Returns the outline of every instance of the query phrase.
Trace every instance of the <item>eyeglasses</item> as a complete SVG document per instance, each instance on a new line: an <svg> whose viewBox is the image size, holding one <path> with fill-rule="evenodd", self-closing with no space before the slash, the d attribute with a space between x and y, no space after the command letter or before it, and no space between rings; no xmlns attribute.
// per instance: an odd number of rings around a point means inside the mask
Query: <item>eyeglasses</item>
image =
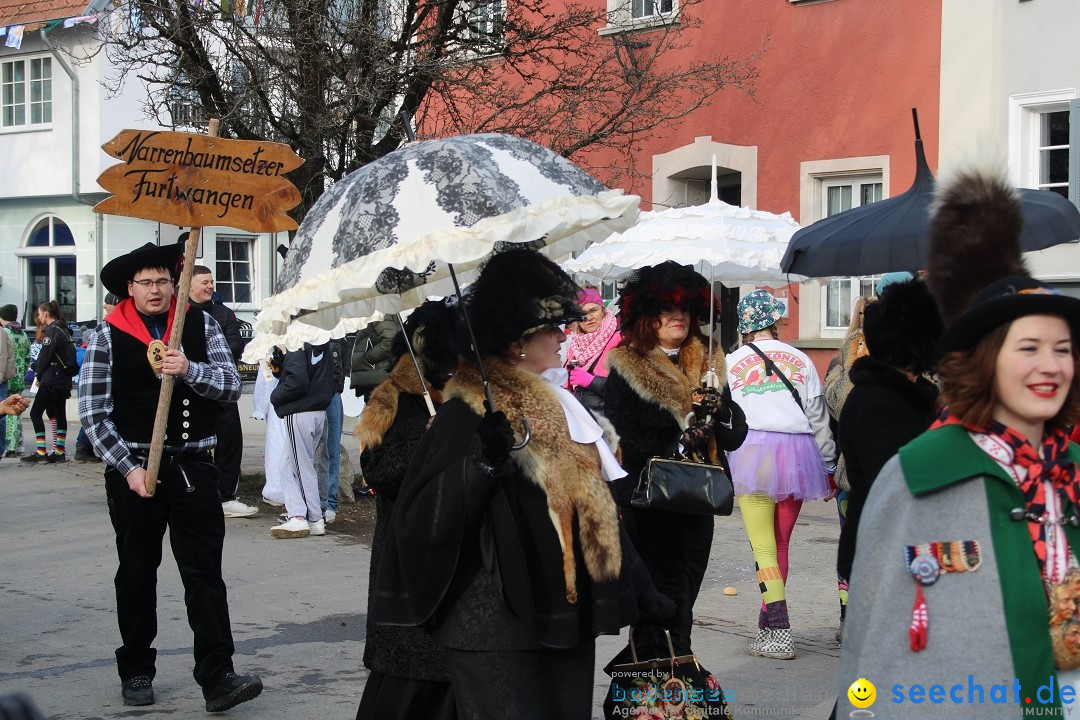
<svg viewBox="0 0 1080 720"><path fill-rule="evenodd" d="M159 279L155 280L147 279L141 280L132 280L133 283L145 289L149 289L151 286L162 289L173 284L172 279Z"/></svg>

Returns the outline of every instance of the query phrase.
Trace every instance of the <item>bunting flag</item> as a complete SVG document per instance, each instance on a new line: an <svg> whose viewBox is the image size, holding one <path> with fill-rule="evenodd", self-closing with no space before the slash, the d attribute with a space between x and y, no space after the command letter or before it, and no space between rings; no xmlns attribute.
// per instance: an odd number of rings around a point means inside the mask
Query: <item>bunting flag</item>
<svg viewBox="0 0 1080 720"><path fill-rule="evenodd" d="M20 49L22 43L24 28L23 24L9 27L4 45L11 48Z"/></svg>
<svg viewBox="0 0 1080 720"><path fill-rule="evenodd" d="M243 17L245 9L244 0L220 0L221 20L228 20L234 17Z"/></svg>
<svg viewBox="0 0 1080 720"><path fill-rule="evenodd" d="M74 26L74 25L86 23L93 23L99 20L99 15L84 15L76 17L64 19L63 24L64 28L69 28Z"/></svg>

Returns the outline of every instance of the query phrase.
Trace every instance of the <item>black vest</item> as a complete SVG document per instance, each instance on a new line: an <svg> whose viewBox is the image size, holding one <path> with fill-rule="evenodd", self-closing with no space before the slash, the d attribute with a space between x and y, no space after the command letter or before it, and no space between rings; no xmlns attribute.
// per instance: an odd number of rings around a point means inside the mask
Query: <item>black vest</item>
<svg viewBox="0 0 1080 720"><path fill-rule="evenodd" d="M158 403L161 383L146 358L147 345L137 338L110 325L111 338L113 411L111 417L121 437L129 443L150 444ZM217 402L198 395L181 379L177 377L170 406L165 442L166 447L174 448L206 438L214 434L217 408ZM181 340L181 348L189 361L208 362L204 315L202 309L188 308Z"/></svg>

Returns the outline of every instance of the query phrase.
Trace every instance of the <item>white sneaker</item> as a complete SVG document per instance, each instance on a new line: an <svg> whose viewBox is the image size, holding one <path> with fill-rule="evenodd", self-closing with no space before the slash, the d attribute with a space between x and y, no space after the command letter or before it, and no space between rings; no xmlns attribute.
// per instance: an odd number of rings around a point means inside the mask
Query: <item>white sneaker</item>
<svg viewBox="0 0 1080 720"><path fill-rule="evenodd" d="M310 535L313 536L325 536L325 525L324 520L320 520L308 523Z"/></svg>
<svg viewBox="0 0 1080 720"><path fill-rule="evenodd" d="M229 518L250 517L255 515L259 512L257 507L249 506L238 500L231 500L222 503L224 517Z"/></svg>
<svg viewBox="0 0 1080 720"><path fill-rule="evenodd" d="M336 511L332 509L327 509L324 514L324 519L326 524L333 524L336 520Z"/></svg>
<svg viewBox="0 0 1080 720"><path fill-rule="evenodd" d="M261 497L262 502L275 507L284 507L284 503L273 500L265 496Z"/></svg>
<svg viewBox="0 0 1080 720"><path fill-rule="evenodd" d="M794 659L796 655L790 629L766 628L763 632L759 630L758 639L748 645L747 649L748 653L755 656L785 660Z"/></svg>
<svg viewBox="0 0 1080 720"><path fill-rule="evenodd" d="M272 537L279 539L296 538L302 538L311 535L311 530L307 522L304 518L291 518L286 522L271 529L270 533Z"/></svg>

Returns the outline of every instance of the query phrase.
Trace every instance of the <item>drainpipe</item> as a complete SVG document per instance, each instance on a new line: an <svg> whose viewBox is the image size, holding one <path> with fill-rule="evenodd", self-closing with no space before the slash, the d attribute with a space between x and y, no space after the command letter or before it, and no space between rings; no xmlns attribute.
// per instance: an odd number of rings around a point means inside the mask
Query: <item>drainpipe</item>
<svg viewBox="0 0 1080 720"><path fill-rule="evenodd" d="M96 203L83 199L80 194L80 87L78 77L49 39L47 32L49 28L41 28L40 36L44 44L71 81L71 123L72 183L71 196L76 203L94 206ZM103 216L99 213L95 213L95 270L102 266L103 226ZM95 282L96 308L101 308L103 301L103 294L100 282Z"/></svg>

